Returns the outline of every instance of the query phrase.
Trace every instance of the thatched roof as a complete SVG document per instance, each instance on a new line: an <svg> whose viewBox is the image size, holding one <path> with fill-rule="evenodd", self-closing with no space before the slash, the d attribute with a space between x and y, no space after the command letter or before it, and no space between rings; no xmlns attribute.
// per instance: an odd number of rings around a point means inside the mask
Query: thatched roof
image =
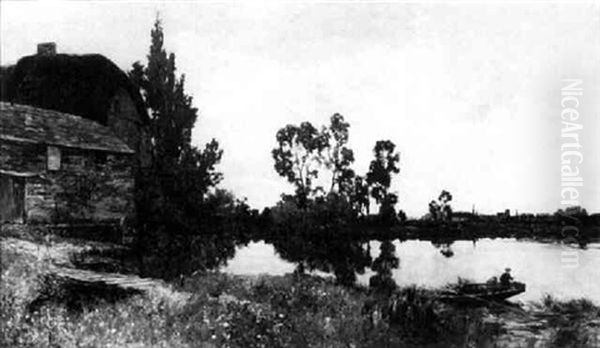
<svg viewBox="0 0 600 348"><path fill-rule="evenodd" d="M123 88L130 96L135 103L142 122L148 122L148 115L142 98L137 87L130 80L126 74L107 58L99 54L79 55L57 54L53 55L34 55L21 58L14 67L3 67L0 72L0 80L2 88L1 99L7 101L78 115L106 125L106 116L110 107L110 101L119 88Z"/></svg>
<svg viewBox="0 0 600 348"><path fill-rule="evenodd" d="M0 102L0 140L13 142L34 143L92 150L131 154L135 153L107 127L93 121L85 119L75 115L67 114L51 110L37 108L25 105L13 104L5 102Z"/></svg>

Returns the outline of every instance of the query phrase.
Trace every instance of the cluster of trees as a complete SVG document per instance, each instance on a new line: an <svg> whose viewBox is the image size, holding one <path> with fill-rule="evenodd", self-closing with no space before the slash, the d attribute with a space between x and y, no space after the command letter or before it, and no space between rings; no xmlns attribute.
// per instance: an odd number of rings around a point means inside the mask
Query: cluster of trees
<svg viewBox="0 0 600 348"><path fill-rule="evenodd" d="M436 221L450 221L452 217L452 209L450 203L453 197L452 197L451 193L443 189L437 200L432 200L429 204L429 219Z"/></svg>
<svg viewBox="0 0 600 348"><path fill-rule="evenodd" d="M272 151L275 171L295 187L294 194L282 195L281 199L269 212L270 230L274 232L268 239L283 258L297 264L297 271L301 273L306 269L333 273L340 284L353 285L357 275L372 265L370 251L361 240L355 236L349 225L370 214L371 200L380 206L377 222L386 224L398 221L395 206L399 198L391 189L393 176L399 173L399 154L394 143L389 140L377 141L373 149L373 157L367 173L359 175L352 168L355 159L353 150L348 146L350 124L338 113L330 117L329 124L318 128L308 122L283 127L276 134L277 145ZM378 287L392 287L389 268L388 259L378 262L377 272L383 274L373 282Z"/></svg>
<svg viewBox="0 0 600 348"><path fill-rule="evenodd" d="M295 191L294 195L284 195L275 210L284 210L293 206L303 212L321 208L325 204L332 205L356 217L369 213L371 197L378 204L380 216L396 217L395 205L399 197L390 190L393 175L399 173L399 154L394 143L389 140L378 140L373 148L374 158L370 164L368 173L359 176L352 168L355 159L353 150L348 147L350 125L342 115L335 113L330 119L329 125L318 128L308 122L303 122L299 125L287 125L276 133L277 147L272 150L274 167L278 174L294 185Z"/></svg>

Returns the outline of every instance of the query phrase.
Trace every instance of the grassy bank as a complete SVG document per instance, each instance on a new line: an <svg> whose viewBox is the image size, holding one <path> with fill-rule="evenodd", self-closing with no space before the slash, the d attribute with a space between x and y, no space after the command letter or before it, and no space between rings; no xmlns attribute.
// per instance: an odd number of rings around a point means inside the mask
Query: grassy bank
<svg viewBox="0 0 600 348"><path fill-rule="evenodd" d="M555 347L596 347L600 346L600 334L599 330L600 326L600 308L594 305L591 301L584 299L565 301L558 300L548 295L539 303L535 304L535 311L546 317L547 326L550 332L549 340Z"/></svg>
<svg viewBox="0 0 600 348"><path fill-rule="evenodd" d="M146 347L216 347L275 347L279 346L318 347L362 347L430 345L460 347L466 343L491 338L476 310L457 311L431 300L432 293L414 288L404 289L389 297L371 295L365 288L349 288L336 285L332 281L314 277L289 275L280 277L243 277L214 273L200 274L183 280L179 290L193 292L192 298L182 305L174 305L165 300L146 295L134 295L116 300L109 294L95 298L86 297L74 298L72 293L64 294L65 285L44 275L46 261L4 251L2 255L2 277L0 315L3 324L0 329L0 346L56 347Z"/></svg>
<svg viewBox="0 0 600 348"><path fill-rule="evenodd" d="M434 291L415 288L402 288L390 294L378 294L361 287L346 287L335 284L333 280L304 275L268 276L234 276L213 272L198 274L181 280L174 290L193 294L185 303L147 294L127 294L105 291L84 295L63 282L47 276L48 260L42 256L38 257L2 250L2 276L0 290L0 346L17 347L280 347L422 347L508 347L513 342L510 331L503 327L511 318L501 321L490 321L490 308L462 308L438 302ZM563 302L548 298L534 306L533 312L544 318L543 324L549 346L589 346L598 331L591 325L598 316L598 307L586 301ZM542 322L539 318L531 316L532 321Z"/></svg>

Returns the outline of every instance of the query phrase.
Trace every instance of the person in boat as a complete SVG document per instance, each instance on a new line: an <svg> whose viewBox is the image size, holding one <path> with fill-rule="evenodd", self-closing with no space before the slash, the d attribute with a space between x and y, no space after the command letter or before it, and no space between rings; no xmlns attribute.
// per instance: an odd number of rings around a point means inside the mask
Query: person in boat
<svg viewBox="0 0 600 348"><path fill-rule="evenodd" d="M509 287L510 286L512 281L513 281L513 278L510 273L511 271L511 269L510 268L506 268L504 273L500 276L500 284L505 287Z"/></svg>

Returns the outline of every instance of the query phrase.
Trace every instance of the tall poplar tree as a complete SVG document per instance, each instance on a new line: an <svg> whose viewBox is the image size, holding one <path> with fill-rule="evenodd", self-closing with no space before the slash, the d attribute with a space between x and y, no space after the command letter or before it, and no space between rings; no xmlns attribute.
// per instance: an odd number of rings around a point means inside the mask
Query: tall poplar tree
<svg viewBox="0 0 600 348"><path fill-rule="evenodd" d="M188 259L194 254L211 254L201 242L212 239L206 236L215 230L207 216L206 208L203 204L211 187L217 186L223 175L215 170L223 154L215 138L202 149L197 148L191 144L192 129L197 119L197 109L192 106L192 97L185 93L185 75L177 75L175 60L175 55L166 51L164 47L164 36L161 21L157 18L151 31L151 44L146 66L139 62L134 63L129 75L132 81L139 87L149 112L150 122L149 128L152 166L138 178L137 201L140 239L139 244L146 258L153 260L145 268L156 268L154 263L161 263L167 273L154 275L171 277L194 269Z"/></svg>

